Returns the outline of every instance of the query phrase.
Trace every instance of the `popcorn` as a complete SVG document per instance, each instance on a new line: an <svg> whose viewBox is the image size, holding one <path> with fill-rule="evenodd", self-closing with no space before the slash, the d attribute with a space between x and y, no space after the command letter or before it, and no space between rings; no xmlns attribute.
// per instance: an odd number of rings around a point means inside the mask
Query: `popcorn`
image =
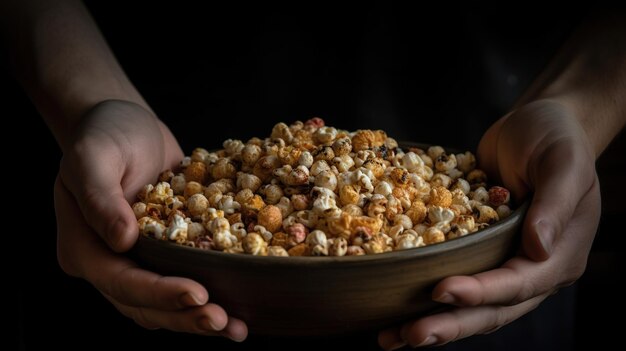
<svg viewBox="0 0 626 351"><path fill-rule="evenodd" d="M348 245L346 239L340 237L338 238L330 239L329 242L329 249L328 251L330 256L345 256L347 252Z"/></svg>
<svg viewBox="0 0 626 351"><path fill-rule="evenodd" d="M318 230L313 230L315 231L310 232L308 236L306 237L305 241L310 247L319 246L326 247L328 246L326 234L322 231Z"/></svg>
<svg viewBox="0 0 626 351"><path fill-rule="evenodd" d="M506 189L502 187L498 186L494 186L489 189L488 194L488 201L490 205L497 208L499 206L508 204L510 200L510 192Z"/></svg>
<svg viewBox="0 0 626 351"><path fill-rule="evenodd" d="M434 186L430 192L430 196L429 205L445 207L449 207L452 203L452 195L449 190L442 186Z"/></svg>
<svg viewBox="0 0 626 351"><path fill-rule="evenodd" d="M237 172L237 178L236 185L238 189L249 189L253 192L256 192L262 184L262 180L253 174L246 173L242 172Z"/></svg>
<svg viewBox="0 0 626 351"><path fill-rule="evenodd" d="M352 142L350 138L346 137L342 137L335 140L332 145L333 150L336 156L340 157L346 155L348 155L352 150Z"/></svg>
<svg viewBox="0 0 626 351"><path fill-rule="evenodd" d="M272 205L267 205L259 211L258 216L258 223L269 231L272 232L276 232L282 225L282 214L281 210L277 207Z"/></svg>
<svg viewBox="0 0 626 351"><path fill-rule="evenodd" d="M447 156L444 152L437 157L435 161L435 167L437 171L444 172L448 172L452 170L457 166L457 162L456 158L454 154L448 155Z"/></svg>
<svg viewBox="0 0 626 351"><path fill-rule="evenodd" d="M170 181L171 183L171 187L174 193L174 195L182 195L184 192L186 185L186 180L184 175L183 174L179 174L174 176L173 176Z"/></svg>
<svg viewBox="0 0 626 351"><path fill-rule="evenodd" d="M262 187L258 192L263 195L267 204L273 205L279 202L283 197L284 193L282 189L279 185L275 184L269 184Z"/></svg>
<svg viewBox="0 0 626 351"><path fill-rule="evenodd" d="M134 213L137 220L148 215L147 210L147 205L143 202L138 202L134 204L133 204L132 208Z"/></svg>
<svg viewBox="0 0 626 351"><path fill-rule="evenodd" d="M329 189L333 191L336 189L337 185L337 179L335 175L332 171L328 170L326 170L321 172L315 176L315 186L322 187Z"/></svg>
<svg viewBox="0 0 626 351"><path fill-rule="evenodd" d="M244 252L253 255L259 255L263 256L267 255L267 250L268 246L266 241L259 234L255 233L250 233L242 240L242 245Z"/></svg>
<svg viewBox="0 0 626 351"><path fill-rule="evenodd" d="M268 253L267 251L268 256L285 257L289 256L288 252L283 247L279 246L269 246L268 249Z"/></svg>
<svg viewBox="0 0 626 351"><path fill-rule="evenodd" d="M314 161L314 159L310 152L309 151L306 151L302 152L298 160L298 165L301 165L310 169Z"/></svg>
<svg viewBox="0 0 626 351"><path fill-rule="evenodd" d="M323 120L317 117L305 122L277 123L267 138L252 138L246 142L229 138L222 143L223 149L213 152L198 148L180 162L180 169L162 171L157 183L144 186L132 207L141 235L201 249L253 255L286 256L351 256L417 248L468 235L488 226L511 214L510 191L500 186L487 187L487 175L476 167L476 157L470 152L451 154L439 146L431 146L426 151L418 148L402 148L382 130L360 130L349 132L325 125Z"/></svg>
<svg viewBox="0 0 626 351"><path fill-rule="evenodd" d="M167 229L167 233L166 234L169 240L174 241L178 243L182 243L186 241L187 237L188 225L182 217L178 215L174 215L173 219Z"/></svg>
<svg viewBox="0 0 626 351"><path fill-rule="evenodd" d="M476 161L475 156L470 152L468 151L463 154L456 154L457 164L459 170L466 174L470 172L474 169L476 165Z"/></svg>
<svg viewBox="0 0 626 351"><path fill-rule="evenodd" d="M209 201L203 194L197 193L188 198L187 203L187 208L191 216L195 217L199 216L206 211L209 207Z"/></svg>
<svg viewBox="0 0 626 351"><path fill-rule="evenodd" d="M147 236L152 236L158 239L164 239L164 233L166 229L162 222L151 217L143 217L138 220L139 231L142 235Z"/></svg>
<svg viewBox="0 0 626 351"><path fill-rule="evenodd" d="M409 217L413 224L417 224L423 222L427 215L428 211L424 203L420 200L417 200L412 203L410 208L404 213Z"/></svg>
<svg viewBox="0 0 626 351"><path fill-rule="evenodd" d="M193 181L197 182L201 184L205 182L207 178L208 174L207 167L204 162L191 162L189 166L184 170L184 176L187 181Z"/></svg>

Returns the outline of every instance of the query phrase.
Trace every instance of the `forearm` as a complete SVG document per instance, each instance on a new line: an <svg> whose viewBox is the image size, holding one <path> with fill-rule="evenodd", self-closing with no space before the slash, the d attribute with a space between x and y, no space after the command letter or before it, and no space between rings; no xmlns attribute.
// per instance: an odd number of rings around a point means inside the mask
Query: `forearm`
<svg viewBox="0 0 626 351"><path fill-rule="evenodd" d="M76 0L21 0L2 3L4 37L9 49L11 62L18 78L51 129L60 146L65 149L76 126L85 112L100 102L113 99L130 101L150 109L127 77L113 55L90 15L82 3Z"/></svg>
<svg viewBox="0 0 626 351"><path fill-rule="evenodd" d="M626 15L622 14L605 14L601 16L595 16L586 22L581 27L567 42L552 62L517 103L519 105L539 99L553 99L565 102L574 108L574 114L585 130L597 158L626 123Z"/></svg>

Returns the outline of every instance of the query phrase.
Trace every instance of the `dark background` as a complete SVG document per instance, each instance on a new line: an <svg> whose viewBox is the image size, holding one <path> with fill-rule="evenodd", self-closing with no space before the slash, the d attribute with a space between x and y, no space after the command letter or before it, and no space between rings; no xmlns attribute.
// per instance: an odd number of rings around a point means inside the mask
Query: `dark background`
<svg viewBox="0 0 626 351"><path fill-rule="evenodd" d="M169 125L187 154L195 147L217 148L228 136L243 139L269 133L274 123L321 116L331 125L349 129L366 128L385 129L398 140L413 140L474 150L484 130L509 108L515 99L533 79L585 12L570 8L571 13L517 9L514 14L473 9L413 10L391 7L362 7L343 10L309 4L295 8L220 8L186 4L172 6L142 2L87 2L130 78L158 114ZM61 155L51 135L7 69L0 73L0 84L5 117L17 126L2 130L18 137L21 143L4 145L10 160L4 174L22 217L21 225L5 232L6 241L18 239L18 342L23 349L85 348L85 341L96 348L119 347L120 343L153 348L201 346L216 349L249 349L268 348L301 349L339 346L376 349L376 334L364 334L329 340L288 340L254 337L240 346L227 341L160 331L145 331L117 313L88 283L63 275L56 262L52 187ZM620 223L626 213L620 201L626 198L624 156L626 143L623 132L597 162L603 197L602 220L585 275L575 287L567 289L518 322L495 333L508 340L506 344L480 336L456 347L473 348L483 341L496 348L525 349L528 341L547 349L571 348L586 342L596 346L609 345L618 340L618 325L603 318L622 311L616 281L623 276L623 258L617 254L624 241ZM20 181L22 175L36 178L36 183Z"/></svg>

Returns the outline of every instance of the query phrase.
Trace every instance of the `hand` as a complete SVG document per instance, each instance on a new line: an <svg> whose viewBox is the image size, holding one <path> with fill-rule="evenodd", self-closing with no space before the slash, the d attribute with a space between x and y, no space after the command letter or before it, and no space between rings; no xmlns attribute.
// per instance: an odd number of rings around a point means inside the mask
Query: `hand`
<svg viewBox="0 0 626 351"><path fill-rule="evenodd" d="M524 106L504 117L491 127L482 138L478 152L481 167L491 175L493 180L500 181L511 191L518 203L533 191L532 201L522 228L522 248L519 254L496 269L471 276L457 276L446 278L435 287L432 296L433 300L457 306L447 312L431 315L379 333L379 345L388 350L408 344L414 347L447 343L473 335L492 332L531 311L550 295L577 280L584 271L589 251L598 226L600 214L600 199L599 186L594 166L595 154L586 134L578 122L575 108L556 101L542 100Z"/></svg>
<svg viewBox="0 0 626 351"><path fill-rule="evenodd" d="M58 237L58 260L65 273L88 280L123 314L133 319L140 325L147 328L160 328L207 335L222 335L241 342L247 336L247 327L242 321L228 316L220 306L208 302L209 296L203 286L189 279L177 277L166 277L140 268L132 261L119 254L132 248L138 236L137 222L129 204L143 185L153 182L156 174L177 164L183 155L173 135L153 114L136 104L120 101L107 101L99 104L89 111L82 121L71 148L65 152L55 186L55 202Z"/></svg>

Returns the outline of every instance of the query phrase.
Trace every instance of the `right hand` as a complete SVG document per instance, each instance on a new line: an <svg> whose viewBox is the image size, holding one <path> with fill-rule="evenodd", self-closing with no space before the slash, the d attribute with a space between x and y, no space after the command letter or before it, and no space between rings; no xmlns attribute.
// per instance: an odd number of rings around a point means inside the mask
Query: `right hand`
<svg viewBox="0 0 626 351"><path fill-rule="evenodd" d="M65 150L55 185L55 204L57 223L59 265L67 274L85 279L96 287L120 312L145 328L160 328L206 335L221 335L237 341L245 340L248 330L244 322L228 316L220 306L208 302L209 294L201 284L187 278L163 276L140 268L132 261L120 254L130 249L138 238L138 226L133 212L129 204L144 185L155 181L155 175L165 169L174 167L184 155L169 129L150 112L139 105L127 102L111 100L96 105L84 116L69 149Z"/></svg>

